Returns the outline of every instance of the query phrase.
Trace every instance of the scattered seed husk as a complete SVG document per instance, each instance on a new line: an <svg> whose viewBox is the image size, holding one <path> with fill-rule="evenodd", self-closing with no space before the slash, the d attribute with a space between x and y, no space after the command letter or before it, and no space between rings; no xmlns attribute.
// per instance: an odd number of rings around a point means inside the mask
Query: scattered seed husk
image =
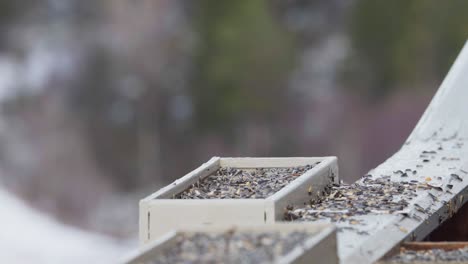
<svg viewBox="0 0 468 264"><path fill-rule="evenodd" d="M417 221L422 221L423 219L417 215L415 214L414 214L410 217L416 220Z"/></svg>
<svg viewBox="0 0 468 264"><path fill-rule="evenodd" d="M404 233L408 233L408 230L405 228L400 226L399 228L401 232L402 231Z"/></svg>
<svg viewBox="0 0 468 264"><path fill-rule="evenodd" d="M419 211L419 212L426 213L426 209L425 209L421 206L418 204L414 204L415 209Z"/></svg>
<svg viewBox="0 0 468 264"><path fill-rule="evenodd" d="M242 169L226 167L218 169L215 173L192 185L183 192L173 197L176 199L264 199L277 192L294 180L318 164L295 167L285 168L268 168Z"/></svg>
<svg viewBox="0 0 468 264"><path fill-rule="evenodd" d="M358 231L357 233L358 235L362 235L366 236L369 235L369 232L365 231Z"/></svg>
<svg viewBox="0 0 468 264"><path fill-rule="evenodd" d="M455 179L459 181L463 181L463 179L457 174L451 174L450 176Z"/></svg>
<svg viewBox="0 0 468 264"><path fill-rule="evenodd" d="M254 264L263 263L272 263L278 261L279 258L285 255L297 247L302 247L307 238L312 234L305 232L293 232L289 233L271 232L262 232L258 233L246 232L242 232L234 230L230 230L220 234L197 233L177 235L176 240L174 245L164 250L153 259L143 264L157 264L198 263L250 263Z"/></svg>
<svg viewBox="0 0 468 264"><path fill-rule="evenodd" d="M321 219L327 219L333 222L340 222L344 221L356 223L355 216L370 214L389 214L401 212L407 207L412 199L417 196L416 192L417 184L409 182L393 182L387 177L373 179L370 177L364 177L362 181L349 185L345 184L328 186L325 190L326 194L315 201L304 207L294 208L286 208L284 219L288 221L313 221Z"/></svg>
<svg viewBox="0 0 468 264"><path fill-rule="evenodd" d="M438 197L437 197L433 194L432 193L428 193L428 194L432 199L432 200L436 202L439 201Z"/></svg>
<svg viewBox="0 0 468 264"><path fill-rule="evenodd" d="M447 262L464 263L468 262L468 247L459 249L447 251L442 249L418 250L418 251L402 249L400 253L390 258L388 261L394 263L400 263L429 262L433 263L440 262Z"/></svg>

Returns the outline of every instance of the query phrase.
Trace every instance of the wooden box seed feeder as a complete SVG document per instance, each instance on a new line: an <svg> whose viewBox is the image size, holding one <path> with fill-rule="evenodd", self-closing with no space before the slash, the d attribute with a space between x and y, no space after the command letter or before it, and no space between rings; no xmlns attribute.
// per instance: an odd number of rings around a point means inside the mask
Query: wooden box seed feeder
<svg viewBox="0 0 468 264"><path fill-rule="evenodd" d="M180 262L189 263L194 260L213 263L253 263L259 262L287 264L285 263L295 263L338 264L336 229L333 225L325 224L297 223L279 223L275 224L267 224L246 226L218 225L191 227L187 227L167 232L127 258L123 263L130 264L169 263Z"/></svg>
<svg viewBox="0 0 468 264"><path fill-rule="evenodd" d="M155 193L140 201L140 241L141 245L148 243L170 230L192 226L220 224L250 225L272 223L283 220L285 209L289 206L306 204L323 194L325 187L333 183L339 183L337 157L310 157L270 158L226 158L214 157L203 165ZM283 170L291 170L295 178L287 182L282 182L282 187L278 190L274 190L265 197L256 198L255 191L250 188L254 183L247 182L236 190L232 188L236 181L244 177L242 173L246 173L251 176L260 171L264 177L253 178L252 182L256 181L261 182L266 186L258 184L257 191L264 192L267 186L281 182L283 178L269 178L279 174L267 170ZM209 199L203 196L197 197L198 191L191 192L193 199L184 194L200 185L212 183L220 171L227 173L228 181L234 181L225 186L213 184L217 190L213 190ZM235 193L230 196L238 196L234 199L225 195L220 198L216 196L224 190L230 190ZM241 196L244 191L255 194L246 199ZM295 170L301 166L302 170Z"/></svg>

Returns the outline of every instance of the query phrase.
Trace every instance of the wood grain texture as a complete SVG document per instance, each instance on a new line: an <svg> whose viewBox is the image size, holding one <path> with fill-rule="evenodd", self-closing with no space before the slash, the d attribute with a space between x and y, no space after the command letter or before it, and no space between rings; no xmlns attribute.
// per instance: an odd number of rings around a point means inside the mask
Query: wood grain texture
<svg viewBox="0 0 468 264"><path fill-rule="evenodd" d="M339 248L339 253L342 263L373 263L398 246L404 241L422 240L442 223L455 214L468 199L468 75L468 43L465 46L427 109L408 139L399 151L386 161L370 172L373 178L378 178L387 175L391 175L391 180L397 182L414 180L422 184L432 184L435 188L417 190L417 196L411 203L405 215L390 214L386 215L372 215L362 216L363 225L356 226L356 230L344 230L338 234ZM417 170L417 174L402 179L395 171L407 169ZM366 229L369 235L356 239L355 233ZM367 227L375 224L376 218L381 223L374 230ZM421 213L416 207L427 209L427 213ZM415 214L420 220L410 217Z"/></svg>

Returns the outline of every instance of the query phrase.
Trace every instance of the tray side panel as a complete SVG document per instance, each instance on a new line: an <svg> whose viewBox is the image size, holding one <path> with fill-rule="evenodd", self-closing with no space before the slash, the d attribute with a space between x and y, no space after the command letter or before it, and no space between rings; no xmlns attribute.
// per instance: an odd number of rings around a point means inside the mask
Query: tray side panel
<svg viewBox="0 0 468 264"><path fill-rule="evenodd" d="M327 229L320 234L310 240L310 244L306 245L305 249L302 254L289 263L298 264L307 264L311 263L318 264L338 264L339 262L338 254L337 249L337 238L335 229Z"/></svg>
<svg viewBox="0 0 468 264"><path fill-rule="evenodd" d="M160 190L142 200L145 201L149 201L155 199L169 199L185 190L191 185L215 172L219 167L219 163L220 157L214 157L210 159L210 160L191 172L180 178L176 180L172 183L160 189Z"/></svg>
<svg viewBox="0 0 468 264"><path fill-rule="evenodd" d="M246 157L224 157L220 159L220 166L223 167L248 168L264 168L287 167L291 167L302 166L310 164L315 164L316 162L320 162L326 158L322 157L262 157L258 158Z"/></svg>
<svg viewBox="0 0 468 264"><path fill-rule="evenodd" d="M274 201L274 218L278 221L282 221L284 217L284 212L287 206L292 205L302 206L306 204L320 196L325 187L330 185L332 183L338 183L339 181L337 157L327 157L319 164L308 172L292 182L277 193L266 199Z"/></svg>
<svg viewBox="0 0 468 264"><path fill-rule="evenodd" d="M244 225L265 224L264 200L222 200L154 200L149 202L147 206L143 208L142 216L147 218L146 226L142 226L141 235L141 243L145 244L151 241L169 231L186 227L202 226L206 226L218 224L225 224L234 225L232 224Z"/></svg>
<svg viewBox="0 0 468 264"><path fill-rule="evenodd" d="M318 234L325 231L335 229L333 225L326 223L313 223L303 222L299 223L287 222L278 222L280 223L268 224L254 224L242 225L234 224L230 225L222 224L215 224L208 226L198 226L184 227L177 230L178 232L185 233L201 232L210 233L217 233L226 231L232 227L237 230L249 232L269 232L273 231L283 233L288 233L296 231L305 231L311 234Z"/></svg>

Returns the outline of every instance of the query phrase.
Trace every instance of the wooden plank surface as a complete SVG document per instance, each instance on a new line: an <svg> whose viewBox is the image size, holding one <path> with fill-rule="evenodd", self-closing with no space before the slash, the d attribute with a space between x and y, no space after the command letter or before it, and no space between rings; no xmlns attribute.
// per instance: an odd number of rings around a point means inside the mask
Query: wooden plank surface
<svg viewBox="0 0 468 264"><path fill-rule="evenodd" d="M421 240L440 225L444 221L451 217L468 199L468 43L465 46L418 124L401 149L386 161L369 173L372 179L387 177L393 182L414 181L423 186L432 185L433 187L418 189L414 198L404 211L391 213L374 213L358 216L359 224L351 227L346 221L338 223L338 245L340 258L342 263L373 263L405 241ZM398 171L404 171L408 169L417 172L409 173L403 178ZM361 178L358 183L365 184ZM396 199L407 198L397 196Z"/></svg>

